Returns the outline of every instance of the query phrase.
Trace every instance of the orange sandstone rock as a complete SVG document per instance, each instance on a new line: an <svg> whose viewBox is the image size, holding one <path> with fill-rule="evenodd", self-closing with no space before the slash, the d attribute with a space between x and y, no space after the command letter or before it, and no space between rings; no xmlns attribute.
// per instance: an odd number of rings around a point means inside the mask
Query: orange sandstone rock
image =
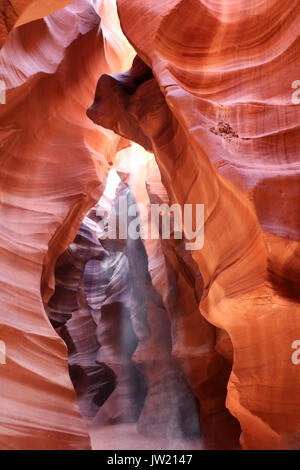
<svg viewBox="0 0 300 470"><path fill-rule="evenodd" d="M296 200L299 181L299 166L298 161L300 108L292 104L291 84L298 78L299 62L299 39L297 2L293 1L287 6L277 0L270 2L246 2L242 0L230 3L224 1L172 0L161 3L118 0L118 7L122 28L140 57L126 75L104 76L98 83L95 104L87 113L94 121L153 150L171 203L205 204L205 241L202 249L190 252L203 278L203 291L199 306L200 312L210 323L227 332L233 345L233 368L229 379L226 404L231 414L239 420L242 429L241 442L246 449L272 449L294 447L299 435L299 372L291 360L291 345L300 335L298 298L291 288L288 295L280 286L290 284L299 274L292 256L283 256L285 261L281 264L279 246L285 247L292 253L299 253L299 220ZM226 356L230 352L219 337L219 346ZM117 119L107 114L110 101ZM269 233L283 241L276 243ZM267 265L275 276L269 276Z"/></svg>
<svg viewBox="0 0 300 470"><path fill-rule="evenodd" d="M86 212L98 199L112 158L120 144L119 138L91 123L84 113L91 100L98 76L104 72L120 71L127 67L131 49L124 38L119 50L126 59L118 55L115 42L121 38L116 12L112 10L105 20L103 10L103 25L110 24L110 31L100 29L98 15L87 0L79 0L47 17L13 29L0 54L0 78L6 84L6 104L0 107L1 178L0 182L1 204L0 246L1 251L0 292L1 304L0 337L6 344L6 365L1 366L1 401L0 449L82 449L90 447L90 441L76 402L75 394L68 374L66 346L51 326L44 309L43 301L47 302L54 290L53 274L56 260L73 239ZM28 11L27 22L50 12L42 9L42 2L30 2L40 5L33 16ZM48 2L52 11L70 2Z"/></svg>

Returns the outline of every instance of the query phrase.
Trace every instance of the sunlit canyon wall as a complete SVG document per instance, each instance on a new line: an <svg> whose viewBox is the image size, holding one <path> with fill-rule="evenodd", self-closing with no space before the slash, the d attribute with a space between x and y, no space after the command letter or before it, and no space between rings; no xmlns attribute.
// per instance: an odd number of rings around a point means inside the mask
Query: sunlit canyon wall
<svg viewBox="0 0 300 470"><path fill-rule="evenodd" d="M143 436L143 446L157 445L157 438L167 445L215 449L298 449L300 436L300 366L296 348L300 346L299 269L299 193L300 51L298 1L192 0L143 1L133 0L65 1L4 0L0 8L0 77L1 89L0 122L1 173L0 182L0 339L5 348L5 363L0 365L0 449L73 449L104 448L105 429L109 430L112 448L118 448L120 435L111 430L134 430L134 436ZM184 239L164 238L149 216L152 204L204 204L204 244L197 250L187 250ZM99 206L109 215L122 197L146 207L138 222L145 231L156 230L156 236L129 240L99 236Z"/></svg>

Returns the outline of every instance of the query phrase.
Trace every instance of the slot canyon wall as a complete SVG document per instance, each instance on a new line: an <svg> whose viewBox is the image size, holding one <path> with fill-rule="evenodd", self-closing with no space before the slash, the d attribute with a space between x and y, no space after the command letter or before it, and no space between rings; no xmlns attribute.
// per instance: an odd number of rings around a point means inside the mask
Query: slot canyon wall
<svg viewBox="0 0 300 470"><path fill-rule="evenodd" d="M5 103L0 105L1 193L0 246L0 340L6 344L6 364L0 365L0 449L90 449L89 427L133 423L138 433L149 438L191 439L197 448L222 449L283 449L300 448L300 368L292 359L294 341L300 340L299 305L299 199L300 105L293 103L293 84L300 76L299 2L224 0L131 0L67 1L5 0L0 7L0 79L5 85ZM186 239L176 240L174 226L170 240L163 239L160 226L152 227L150 204L204 204L204 245L197 250L186 250ZM139 225L146 233L154 229L157 237L128 240L99 237L99 207L109 216L124 196L129 203L143 204L147 211L139 214ZM114 196L106 196L111 170L119 177Z"/></svg>
<svg viewBox="0 0 300 470"><path fill-rule="evenodd" d="M84 0L80 0L46 17L35 21L35 15L28 17L26 23L12 30L1 51L0 62L0 79L6 83L6 104L0 107L1 175L1 317L0 336L6 345L6 364L1 366L1 393L0 447L12 449L57 449L90 448L90 440L79 410L67 367L67 348L49 323L44 306L52 295L54 286L53 272L56 260L74 238L86 213L99 199L108 169L118 148L124 145L119 137L94 125L86 116L86 110L92 101L98 76L104 72L121 71L129 67L133 56L132 50L121 33L114 3L106 2L98 7L103 19L100 27L100 18L90 3ZM52 10L71 2L55 1Z"/></svg>

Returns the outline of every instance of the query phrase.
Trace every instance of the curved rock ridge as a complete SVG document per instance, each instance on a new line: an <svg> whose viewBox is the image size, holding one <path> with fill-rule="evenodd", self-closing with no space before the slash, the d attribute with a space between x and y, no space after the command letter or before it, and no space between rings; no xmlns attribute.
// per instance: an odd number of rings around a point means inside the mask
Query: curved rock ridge
<svg viewBox="0 0 300 470"><path fill-rule="evenodd" d="M110 34L99 27L99 17L88 0L79 0L47 17L13 29L0 53L0 79L6 83L6 104L0 106L1 190L1 210L0 245L1 253L0 286L1 309L0 316L0 338L6 345L6 364L0 367L1 381L0 400L1 404L0 449L84 449L90 447L90 440L77 405L74 390L68 374L67 353L66 346L54 330L45 314L44 305L53 294L55 263L76 235L83 217L99 198L105 184L105 177L117 149L124 145L124 141L110 132L100 128L87 119L85 112L91 101L98 76L102 73L120 72L129 66L132 50L120 30L114 2L110 0L110 15L103 22L110 25ZM46 2L50 5L63 6L67 2ZM116 37L120 44L120 56L116 47ZM39 16L50 11L39 10ZM99 13L105 13L100 4Z"/></svg>
<svg viewBox="0 0 300 470"><path fill-rule="evenodd" d="M97 123L141 144L148 150L153 150L171 203L205 204L205 241L202 249L190 252L204 280L198 312L212 324L229 335L234 351L233 367L228 383L226 404L231 414L237 418L242 430L240 441L245 449L270 449L295 447L299 438L299 373L291 359L293 342L300 337L298 298L295 294L294 281L299 274L295 259L299 253L299 219L297 212L299 173L299 128L300 108L292 103L292 82L298 78L299 64L299 38L297 2L293 1L287 6L277 0L250 3L240 0L229 3L222 0L170 0L163 3L118 0L118 10L123 31L139 55L128 73L101 76L97 86L94 105L88 110L89 117ZM222 353L230 356L230 348L225 347ZM289 253L285 256L280 255L282 247Z"/></svg>
<svg viewBox="0 0 300 470"><path fill-rule="evenodd" d="M13 28L45 17L50 15L56 11L74 2L74 0L52 0L48 1L42 0L2 0L0 7L0 48L4 45L9 33Z"/></svg>
<svg viewBox="0 0 300 470"><path fill-rule="evenodd" d="M92 419L98 411L100 406L110 394L114 388L114 377L111 372L96 362L99 345L96 334L96 328L97 324L90 312L84 288L84 273L86 264L93 259L103 260L105 256L105 251L99 244L89 228L83 221L79 231L73 242L59 258L56 264L55 275L55 292L48 303L47 308L48 317L68 347L68 359L70 376L77 394L79 406L83 416L88 420Z"/></svg>
<svg viewBox="0 0 300 470"><path fill-rule="evenodd" d="M16 27L48 16L58 10L62 9L66 6L74 2L74 0L52 0L48 1L40 0L8 0L18 15L18 19L15 25Z"/></svg>
<svg viewBox="0 0 300 470"><path fill-rule="evenodd" d="M238 423L230 414L225 406L228 379L231 371L233 359L232 345L228 334L223 330L216 328L205 319L199 312L199 303L203 290L203 280L198 267L192 257L190 252L186 250L186 239L176 240L174 234L169 241L161 237L160 241L167 271L168 287L164 292L166 297L165 304L171 320L172 328L172 352L183 371L200 406L200 419L202 431L202 447L208 449L218 449L239 448L238 439L240 432L240 427ZM147 190L151 204L170 204L165 188L162 184L158 166L152 172L146 182ZM152 273L150 269L154 284L158 290L162 289L164 277L161 263L157 262L157 249L154 251L148 250L148 259L155 261Z"/></svg>
<svg viewBox="0 0 300 470"><path fill-rule="evenodd" d="M83 415L92 421L95 428L118 423L137 422L137 431L149 437L180 438L197 437L193 445L202 448L237 448L240 427L225 408L226 387L232 363L232 346L224 331L217 330L199 314L198 305L203 283L196 264L182 242L174 244L174 240L148 239L151 227L150 203L168 203L168 198L152 155L133 145L117 154L116 163L120 160L117 171L124 183L129 186L132 197L122 184L114 197L112 187L110 192L118 218L123 215L119 213L119 199L126 194L128 204L135 202L144 210L138 214L143 240L97 239L102 229L97 224L97 207L103 207L107 213L112 210L112 202L107 199L107 188L97 206L90 211L74 241L58 261L56 268L56 291L49 303L50 317L54 324L67 323L59 331L68 346L70 371ZM132 359L147 381L146 397L132 366ZM188 389L181 368L200 406L200 415ZM199 427L201 421L202 441L199 440ZM110 377L107 368L112 372Z"/></svg>
<svg viewBox="0 0 300 470"><path fill-rule="evenodd" d="M172 345L170 318L160 295L154 288L148 269L147 254L141 240L125 240L109 238L97 241L100 232L96 206L86 217L76 238L58 262L56 270L56 291L49 303L49 316L56 323L68 321L60 331L69 347L69 363L71 375L83 414L87 417L92 401L95 412L90 416L97 427L114 424L136 422L138 431L144 436L183 439L200 437L198 406L182 372L171 354ZM131 188L135 187L134 181L139 182L140 189L146 190L145 179L154 165L154 157L134 147L117 154L122 162L117 171ZM129 226L131 218L119 211L119 197L126 197L128 206L136 201L124 183L120 183L112 206L105 197L100 199L99 205L114 208L119 219L125 217ZM112 371L110 383L113 388L110 395L106 396L100 372L93 382L91 371L96 363ZM75 328L87 324L88 314L93 321L94 329L86 329L84 337ZM96 337L98 352L94 354L90 351ZM79 299L85 296L88 312ZM79 280L83 278L83 289L78 290ZM63 313L67 311L73 317L69 320ZM134 155L136 166L128 160ZM97 396L99 410L97 414L95 403ZM81 309L76 308L81 302ZM136 196L142 196L137 191Z"/></svg>
<svg viewBox="0 0 300 470"><path fill-rule="evenodd" d="M190 252L185 249L186 240L174 240L174 226L171 219L171 239L163 238L161 224L153 227L154 221L151 217L151 204L169 204L169 198L161 180L160 172L153 160L153 155L146 152L138 146L132 145L131 148L122 150L118 155L123 157L117 170L122 180L128 184L137 203L142 239L148 257L148 270L151 277L153 287L160 296L171 325L171 349L178 365L183 371L199 405L202 440L201 447L214 449L223 448L238 448L238 438L240 431L238 423L228 412L225 406L226 388L232 364L232 346L228 335L222 330L217 329L207 322L203 316L199 314L199 302L203 289L203 281L197 265L193 260ZM150 237L156 227L156 238ZM155 329L160 322L157 318ZM138 348L134 356L138 356ZM187 420L192 418L187 415Z"/></svg>
<svg viewBox="0 0 300 470"><path fill-rule="evenodd" d="M90 449L90 422L103 438L137 428L132 435L174 443L180 441L195 448L222 449L299 449L300 427L300 373L294 345L300 341L299 306L300 245L299 190L300 115L299 0L252 0L164 0L93 0L2 0L0 7L0 133L1 172L0 183L0 314L1 374L0 449ZM171 238L164 239L160 223L153 225L150 204L204 204L204 218L196 229L204 231L204 246L187 250L188 226L183 221L183 240L176 239L177 228L171 216ZM125 214L118 212L120 197L138 205L138 226L148 237L126 240L108 237L99 241L100 206L108 217L116 209L118 225ZM109 188L112 173L117 187ZM135 218L125 213L127 225Z"/></svg>

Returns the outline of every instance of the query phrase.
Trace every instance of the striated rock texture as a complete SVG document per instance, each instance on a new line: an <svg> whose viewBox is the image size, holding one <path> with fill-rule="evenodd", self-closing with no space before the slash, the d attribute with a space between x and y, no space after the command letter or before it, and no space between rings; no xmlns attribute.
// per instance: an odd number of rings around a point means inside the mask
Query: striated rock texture
<svg viewBox="0 0 300 470"><path fill-rule="evenodd" d="M227 360L232 356L229 336L233 349L233 365L227 388L226 405L232 415L238 419L242 431L240 441L245 449L270 449L298 447L300 417L299 398L300 374L291 358L293 342L300 338L299 309L296 281L299 277L299 220L297 202L299 198L299 128L300 108L292 103L292 82L299 77L299 14L296 1L285 4L276 0L247 2L243 0L228 2L221 0L172 0L162 3L118 0L118 8L122 29L138 54L131 69L125 74L103 75L98 82L94 103L87 115L95 122L135 141L154 153L171 203L205 205L205 241L202 249L191 251L191 267L196 261L203 283L203 290L200 294L199 315L218 328L216 349ZM191 351L196 357L199 353L191 338ZM193 380L200 379L200 371L196 365ZM180 357L183 346L179 344L174 353Z"/></svg>
<svg viewBox="0 0 300 470"><path fill-rule="evenodd" d="M57 259L74 238L85 214L99 198L112 159L122 142L117 136L91 123L84 112L91 102L98 76L102 73L119 72L128 67L132 59L131 48L121 34L114 3L109 1L98 5L102 23L99 27L99 17L89 1L79 0L47 17L13 29L0 53L0 78L6 84L6 105L0 105L1 195L0 251L0 339L6 343L6 365L1 366L0 417L0 449L81 449L90 447L90 441L76 402L76 397L68 374L66 346L51 326L43 307L53 293L54 283L54 267ZM51 12L69 2L24 2L9 2L35 6L33 16L27 18L27 22L49 13L43 9L46 3Z"/></svg>
<svg viewBox="0 0 300 470"><path fill-rule="evenodd" d="M6 364L0 364L0 449L89 449L91 444L83 418L111 437L114 426L130 431L133 424L140 435L169 440L192 438L192 448L299 449L300 435L299 365L292 358L294 341L300 341L299 305L300 247L299 189L300 105L292 98L300 80L299 1L269 0L164 0L103 0L2 0L0 7L0 216L0 341L6 345ZM153 239L98 239L100 219L95 206L106 187L110 168L122 179L114 196L103 195L100 201L109 215L124 195L128 203L140 203L138 225L144 233L155 232ZM176 238L177 229L173 217L171 239L164 239L160 219L156 225L150 219L150 204L204 204L204 220L199 221L198 231L204 230L204 244L193 250L187 250L188 224L184 220L182 241ZM125 213L127 225L134 217ZM117 212L118 225L124 215Z"/></svg>
<svg viewBox="0 0 300 470"><path fill-rule="evenodd" d="M52 0L48 1L40 0L1 0L0 11L0 48L2 47L6 40L10 31L13 29L14 25L19 26L43 18L68 5L74 2L71 0Z"/></svg>
<svg viewBox="0 0 300 470"><path fill-rule="evenodd" d="M105 256L105 251L100 245L88 226L83 223L73 242L59 258L56 265L55 274L56 285L54 294L47 305L47 312L52 324L68 346L69 370L78 398L79 406L84 417L90 419L95 416L100 406L110 394L114 388L114 375L96 361L99 345L97 338L97 320L90 312L84 285L84 278L85 268L91 259L102 261Z"/></svg>
<svg viewBox="0 0 300 470"><path fill-rule="evenodd" d="M202 432L202 444L205 449L238 448L238 439L240 432L240 427L238 423L230 414L225 406L228 379L231 371L233 357L231 341L226 332L215 327L199 314L199 302L203 293L203 280L198 268L189 251L185 247L187 240L176 240L172 236L171 240L160 239L164 260L157 264L157 251L148 250L148 258L156 261L152 276L158 290L162 289L164 279L168 279L168 288L163 290L167 294L165 300L172 326L172 351L178 363L184 372L194 394L198 399ZM152 204L170 203L167 194L161 182L157 166L147 180L147 190ZM163 275L161 264L166 264L167 276Z"/></svg>
<svg viewBox="0 0 300 470"><path fill-rule="evenodd" d="M66 309L72 316L59 331L69 347L69 364L71 375L83 414L93 420L96 426L136 422L138 431L143 435L150 437L177 438L200 437L200 427L197 404L182 372L172 356L171 325L169 316L160 295L154 288L148 269L147 255L141 239L126 240L107 238L98 241L99 229L92 219L97 220L97 210L92 210L86 218L75 240L57 263L56 272L56 291L49 303L49 315L54 323L65 322L64 313ZM153 156L146 156L135 148L133 156L144 158L144 166L140 160L128 175L130 179L130 187L134 190L134 181L139 181L140 187L145 186L145 178L153 165ZM129 207L135 200L124 183L119 184L113 207L118 215L118 225L125 223L127 227L134 219L125 212L119 212L119 198L125 198ZM112 388L107 397L108 383L104 384L105 374L100 372L100 365L105 368L107 381ZM127 158L127 152L122 152L122 163L131 166ZM97 336L98 352L94 354L89 346L95 344ZM125 169L119 167L118 171L126 181ZM78 289L79 279L83 279L83 288ZM81 299L85 295L88 312ZM90 372L96 369L98 363L98 375ZM92 327L87 327L89 323L94 323L94 332ZM72 299L77 298L75 309ZM85 327L85 335L79 333ZM95 411L88 416L92 407ZM110 382L107 370L111 372ZM95 404L100 408L97 414ZM77 332L76 325L81 325Z"/></svg>
<svg viewBox="0 0 300 470"><path fill-rule="evenodd" d="M191 389L198 400L200 415L202 444L203 448L238 448L239 424L229 413L225 406L226 388L232 363L232 348L230 340L223 330L218 330L204 319L199 313L198 305L203 291L203 281L197 265L193 260L190 252L185 249L185 240L174 240L174 232L170 240L162 238L161 220L155 228L151 216L151 204L170 204L167 192L162 184L158 167L153 164L153 156L135 145L118 153L122 158L117 172L129 186L138 204L140 222L142 239L148 259L148 268L153 287L163 302L160 316L167 316L169 327L163 327L163 322L157 317L151 323L151 331L164 330L165 343L168 335L166 331L170 328L169 350L175 358L177 364L184 372ZM199 412L191 409L185 412L186 421L193 422L193 416ZM192 430L183 428L181 422L181 433L186 436ZM157 352L161 347L161 340L154 346ZM174 403L171 413L176 410L176 401ZM155 345L155 334L150 338ZM151 232L155 233L156 238L150 237ZM219 356L221 348L225 357ZM170 409L167 403L166 409Z"/></svg>

